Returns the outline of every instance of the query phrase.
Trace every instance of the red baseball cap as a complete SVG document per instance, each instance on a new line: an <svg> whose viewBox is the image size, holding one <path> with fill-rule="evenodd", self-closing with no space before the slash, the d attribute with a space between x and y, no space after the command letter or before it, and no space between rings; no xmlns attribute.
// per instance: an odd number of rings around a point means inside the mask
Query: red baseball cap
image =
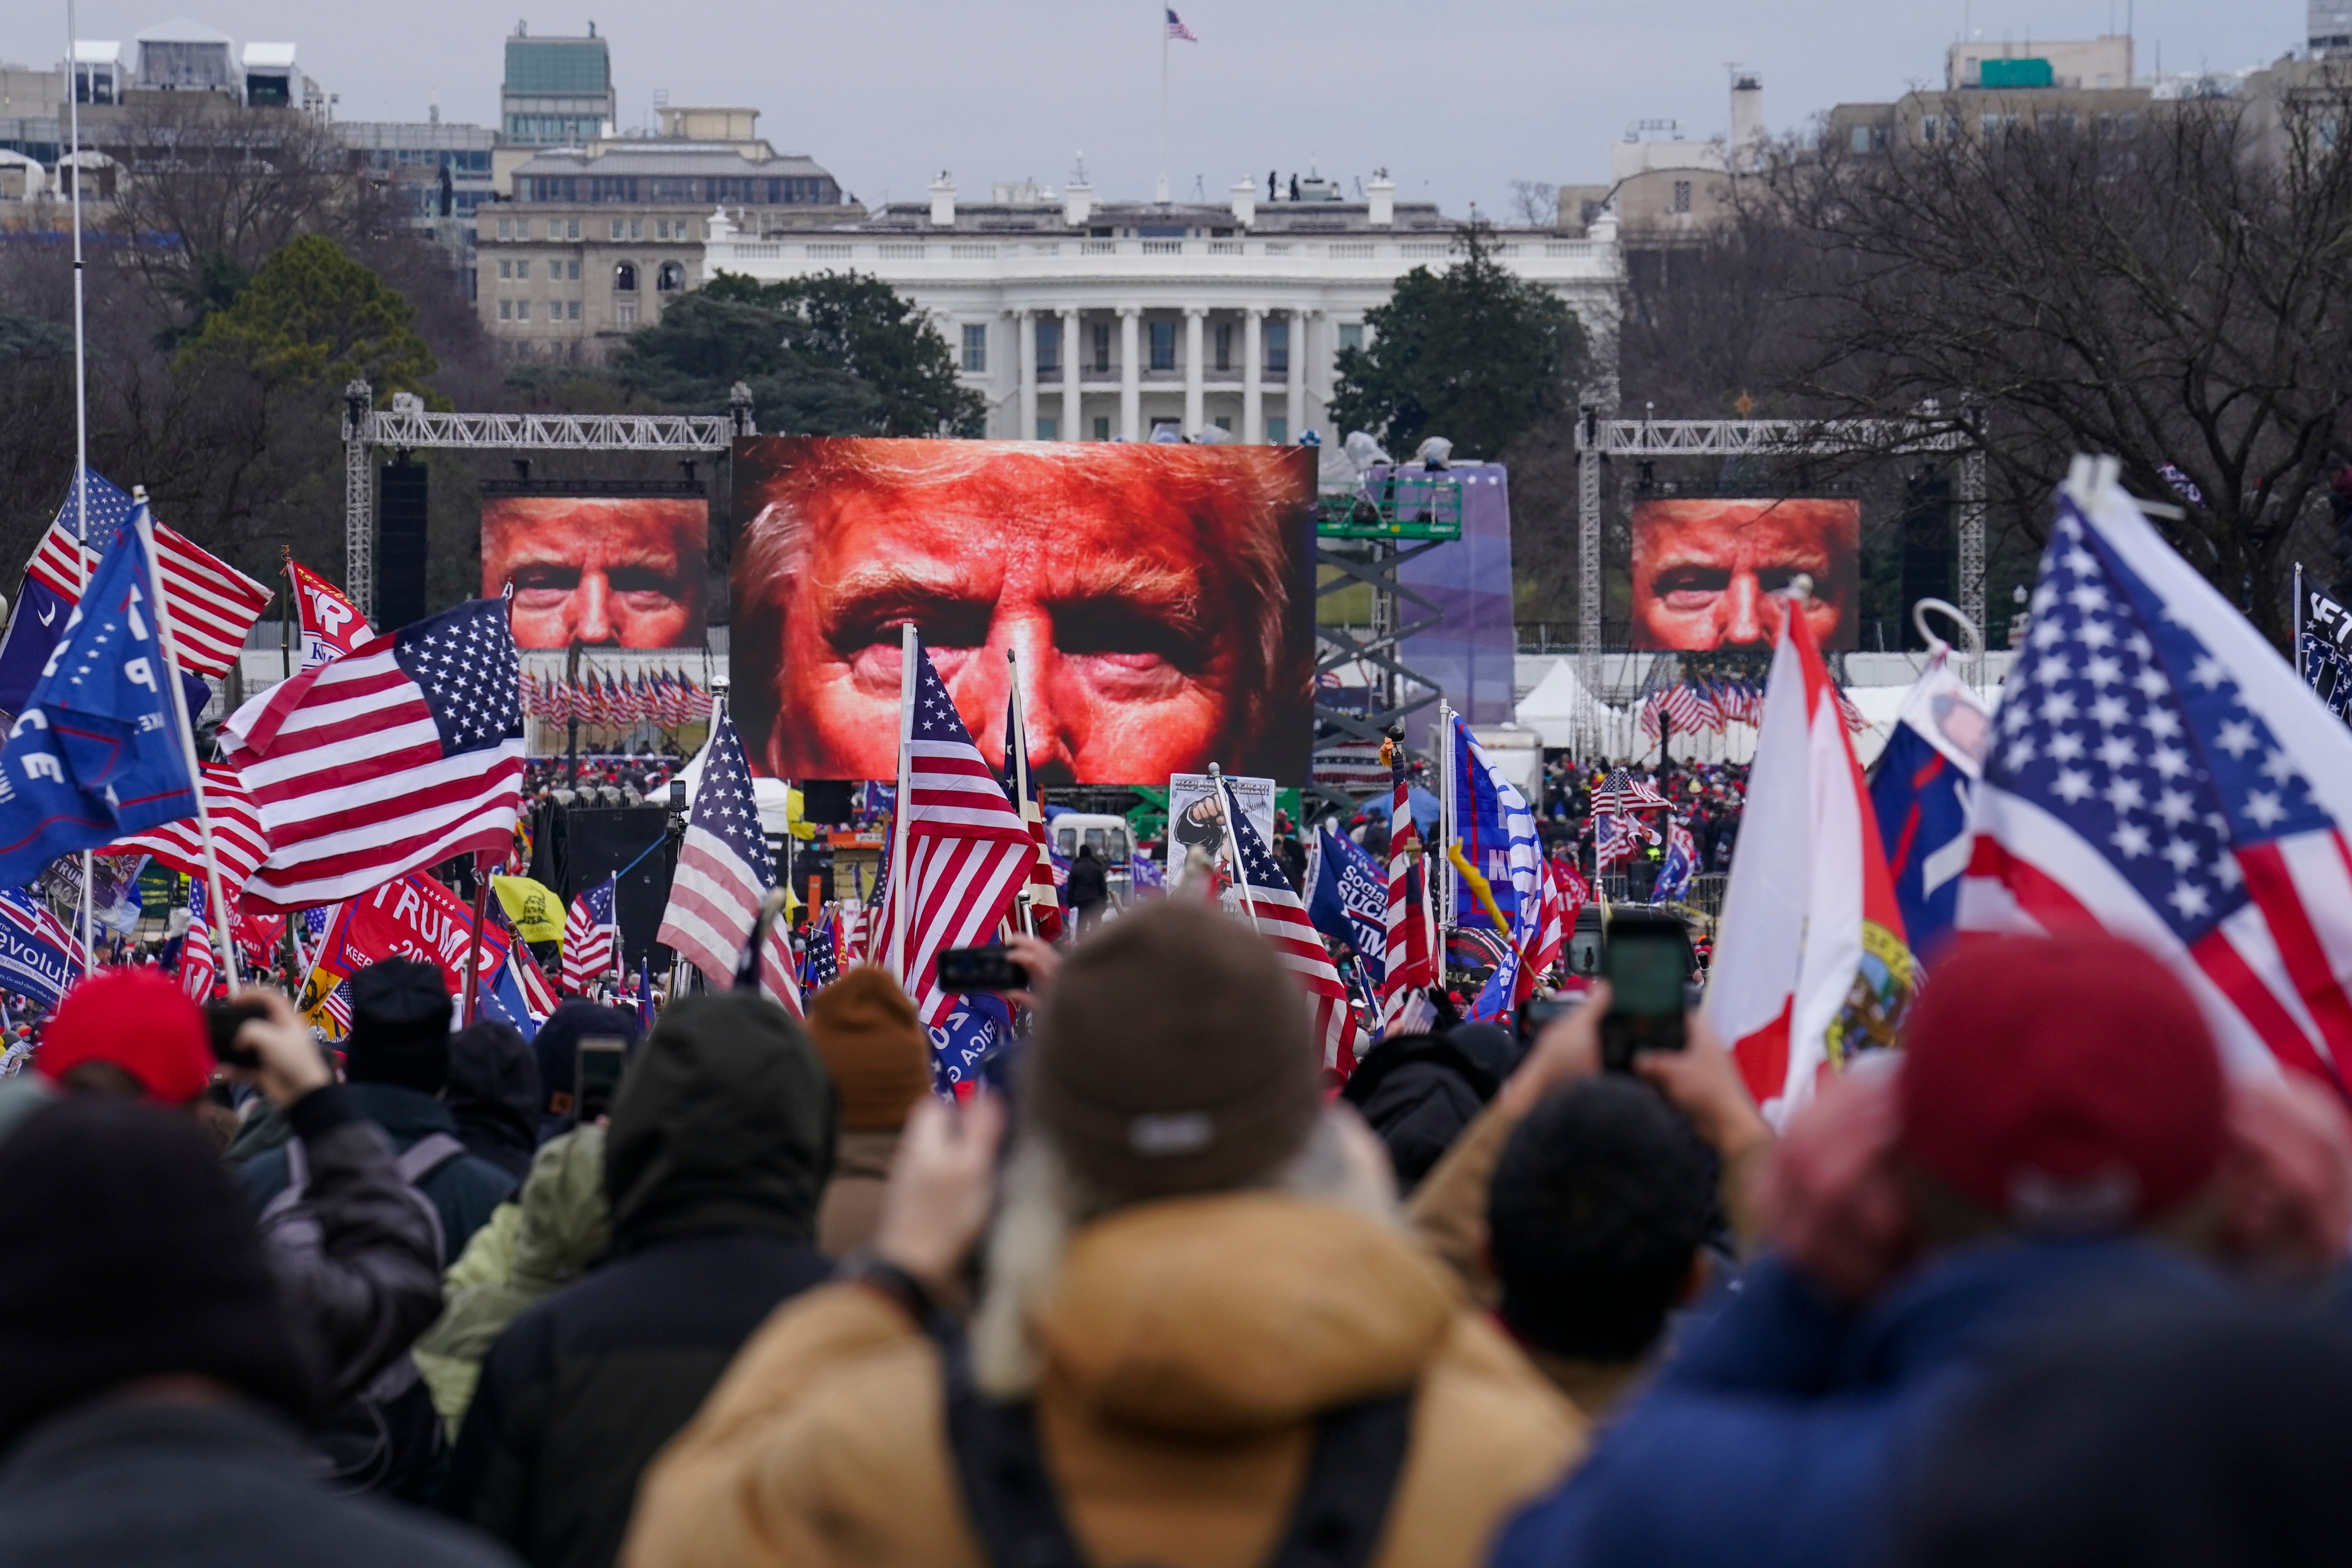
<svg viewBox="0 0 2352 1568"><path fill-rule="evenodd" d="M158 969L107 969L70 989L46 1025L35 1063L45 1077L57 1081L82 1062L101 1061L115 1065L138 1080L152 1099L169 1105L183 1105L205 1090L215 1068L207 1026L198 1005Z"/></svg>
<svg viewBox="0 0 2352 1568"><path fill-rule="evenodd" d="M2184 984L2147 950L2101 931L2080 930L2042 937L2006 937L1963 943L1937 967L1909 1020L1899 1093L1903 1149L1927 1170L2023 1229L2074 1231L2117 1229L2172 1209L2202 1189L2217 1171L2224 1151L2225 1086L2220 1055L2202 1011Z"/></svg>

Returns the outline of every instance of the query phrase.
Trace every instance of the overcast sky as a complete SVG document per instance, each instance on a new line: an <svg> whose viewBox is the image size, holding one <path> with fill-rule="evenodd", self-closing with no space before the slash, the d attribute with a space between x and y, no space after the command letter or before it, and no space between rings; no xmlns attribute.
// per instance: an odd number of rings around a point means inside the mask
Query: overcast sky
<svg viewBox="0 0 2352 1568"><path fill-rule="evenodd" d="M1512 181L1597 182L1606 177L1607 148L1636 119L1672 119L1700 138L1725 131L1728 62L1761 71L1769 127L1784 132L1839 101L1880 100L1941 79L1944 48L1969 25L1984 39L2095 37L2133 15L2141 68L2240 69L2301 45L2305 6L2295 0L1174 0L1199 43L1172 43L1167 168L1180 199L1200 180L1213 200L1238 176L1320 169L1350 182L1385 165L1405 198L1436 199L1450 215L1506 210ZM672 102L752 105L776 147L813 154L862 200L916 199L943 166L964 192L984 195L992 181L1032 178L1059 188L1080 151L1098 197L1148 198L1158 164L1161 0L854 0L788 5L770 0L563 0L522 10L469 0L402 0L391 5L308 0L189 0L191 15L239 40L295 41L304 70L340 97L340 119L422 120L436 100L444 119L496 123L502 39L523 18L536 34L579 34L592 19L611 41L622 126L649 124L656 89ZM64 0L22 0L0 9L0 57L52 65L63 55ZM173 16L174 0L80 0L80 36L122 39Z"/></svg>

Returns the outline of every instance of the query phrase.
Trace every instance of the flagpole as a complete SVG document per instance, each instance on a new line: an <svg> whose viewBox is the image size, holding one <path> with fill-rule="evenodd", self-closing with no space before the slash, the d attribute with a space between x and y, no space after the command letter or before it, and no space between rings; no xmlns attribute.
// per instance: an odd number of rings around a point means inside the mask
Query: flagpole
<svg viewBox="0 0 2352 1568"><path fill-rule="evenodd" d="M180 678L173 614L153 540L152 521L142 486L135 489L132 521L145 560L149 591L153 603L165 666L162 678L168 689L194 799L210 903L214 911L212 936L233 994L243 983L229 936L230 921L205 797L202 772L184 691ZM84 875L85 909L89 900L89 877Z"/></svg>
<svg viewBox="0 0 2352 1568"><path fill-rule="evenodd" d="M1165 0L1155 0L1155 9L1160 26L1162 59L1159 149L1159 170L1155 201L1164 205L1171 199L1168 172L1168 148L1170 43Z"/></svg>
<svg viewBox="0 0 2352 1568"><path fill-rule="evenodd" d="M75 0L67 0L69 143L72 154L71 210L77 447L76 498L80 587L86 595L91 572L88 553L88 437L86 356L85 291L81 197L84 171L79 163L78 26ZM94 965L94 931L93 859L90 850L81 852L82 973L87 979Z"/></svg>
<svg viewBox="0 0 2352 1568"><path fill-rule="evenodd" d="M1007 742L1014 762L1016 792L1015 808L1026 828L1028 822L1029 787L1025 742L1025 716L1022 698L1020 668L1016 650L1008 646L1007 656L1011 679L1010 723L1013 727ZM1025 875L1018 899L1023 933L1034 937L1035 930L1028 879ZM1034 874L1036 849L1033 847L1031 870Z"/></svg>
<svg viewBox="0 0 2352 1568"><path fill-rule="evenodd" d="M907 940L908 929L908 871L906 853L909 811L909 767L917 662L920 643L916 626L910 622L902 625L902 660L899 737L893 833L893 861L896 881L887 898L892 916L890 951L901 985L913 994L913 977L907 969Z"/></svg>
<svg viewBox="0 0 2352 1568"><path fill-rule="evenodd" d="M1209 766L1210 774L1221 795L1221 802L1226 814L1225 827L1222 842L1223 852L1230 861L1244 910L1255 930L1260 929L1247 876L1239 856L1237 823L1240 816L1238 798L1218 764L1213 762Z"/></svg>
<svg viewBox="0 0 2352 1568"><path fill-rule="evenodd" d="M1441 785L1439 794L1441 809L1440 845L1452 847L1459 843L1458 815L1455 784L1458 764L1454 710L1441 698L1438 715ZM1454 876L1445 876L1438 917L1444 930L1458 929L1458 882Z"/></svg>

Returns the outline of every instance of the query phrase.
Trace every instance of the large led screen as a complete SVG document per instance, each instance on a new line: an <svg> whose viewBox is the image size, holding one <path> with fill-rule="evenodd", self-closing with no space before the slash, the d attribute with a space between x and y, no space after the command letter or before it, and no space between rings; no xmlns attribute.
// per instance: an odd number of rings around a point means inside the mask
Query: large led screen
<svg viewBox="0 0 2352 1568"><path fill-rule="evenodd" d="M754 769L782 778L893 778L899 725L901 627L914 624L985 758L1002 758L1013 656L1017 655L1031 770L1045 784L1156 784L1217 762L1226 772L1305 784L1312 736L1314 450L1224 445L1056 444L853 438L750 438L734 447L730 658L732 706Z"/></svg>
<svg viewBox="0 0 2352 1568"><path fill-rule="evenodd" d="M1702 651L1721 648L1768 648L1777 634L1776 612L1763 601L1802 573L1811 579L1808 615L1822 647L1847 651L1857 647L1860 506L1851 499L1653 499L1637 500L1632 519L1631 643L1638 649Z"/></svg>
<svg viewBox="0 0 2352 1568"><path fill-rule="evenodd" d="M512 582L515 640L523 648L564 648L575 639L589 646L655 648L701 647L707 629L709 507L703 498L563 496L493 496L484 500L481 523L484 597L496 597Z"/></svg>

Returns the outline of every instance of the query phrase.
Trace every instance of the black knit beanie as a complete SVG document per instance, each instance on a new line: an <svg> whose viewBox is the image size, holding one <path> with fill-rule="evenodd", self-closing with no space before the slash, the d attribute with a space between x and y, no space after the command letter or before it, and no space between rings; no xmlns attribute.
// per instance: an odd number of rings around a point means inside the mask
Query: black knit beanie
<svg viewBox="0 0 2352 1568"><path fill-rule="evenodd" d="M167 1374L203 1374L307 1422L316 1399L313 1368L289 1326L251 1219L208 1141L186 1117L123 1099L69 1096L29 1116L0 1145L0 1452L53 1413L133 1380Z"/></svg>
<svg viewBox="0 0 2352 1568"><path fill-rule="evenodd" d="M387 1083L435 1094L446 1084L449 1062L449 1037L453 1006L440 969L415 960L388 959L357 972L351 980L352 1023L345 1044L346 1073L351 1081Z"/></svg>

